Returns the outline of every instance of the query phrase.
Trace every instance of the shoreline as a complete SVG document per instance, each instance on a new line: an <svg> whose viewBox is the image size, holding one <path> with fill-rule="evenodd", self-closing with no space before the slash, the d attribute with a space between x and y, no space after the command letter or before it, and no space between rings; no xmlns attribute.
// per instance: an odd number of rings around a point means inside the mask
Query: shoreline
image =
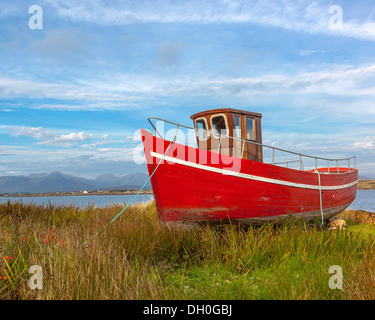
<svg viewBox="0 0 375 320"><path fill-rule="evenodd" d="M0 194L0 197L6 197L10 198L15 197L47 197L70 196L88 196L93 195L97 196L104 195L134 195L138 193L138 190L130 189L132 190L126 190L111 190L89 191L84 191L62 192L58 192L36 193L25 193L21 192L17 193L6 193ZM375 190L375 180L358 180L357 190ZM153 195L153 190L142 190L139 194L146 194Z"/></svg>
<svg viewBox="0 0 375 320"><path fill-rule="evenodd" d="M102 196L115 195L134 195L139 192L136 190L126 191L118 190L107 190L103 191L86 191L64 192L59 192L53 193L54 192L45 193L9 193L0 195L0 197L8 198L12 198L17 197L17 198L26 197L52 197L75 196L99 196L104 195ZM144 194L153 195L152 190L144 190L139 193Z"/></svg>
<svg viewBox="0 0 375 320"><path fill-rule="evenodd" d="M357 190L375 190L375 180L360 180L358 181Z"/></svg>

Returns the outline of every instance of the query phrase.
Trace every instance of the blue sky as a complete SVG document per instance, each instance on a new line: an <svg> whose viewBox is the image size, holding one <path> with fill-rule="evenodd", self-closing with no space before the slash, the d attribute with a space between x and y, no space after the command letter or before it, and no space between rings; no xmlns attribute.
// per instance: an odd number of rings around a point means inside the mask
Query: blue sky
<svg viewBox="0 0 375 320"><path fill-rule="evenodd" d="M140 128L150 128L146 117L156 116L191 126L190 115L210 108L231 107L262 113L263 142L300 152L325 157L344 157L356 155L360 175L375 177L375 3L371 1L249 1L240 0L146 1L80 1L64 0L2 1L0 8L0 175L27 175L31 173L56 171L91 178L108 173L119 176L135 172L146 172L146 165L134 161L133 152L140 142L136 135ZM35 12L28 13L33 4L42 8L42 29L31 29L28 22ZM337 9L330 12L331 5Z"/></svg>

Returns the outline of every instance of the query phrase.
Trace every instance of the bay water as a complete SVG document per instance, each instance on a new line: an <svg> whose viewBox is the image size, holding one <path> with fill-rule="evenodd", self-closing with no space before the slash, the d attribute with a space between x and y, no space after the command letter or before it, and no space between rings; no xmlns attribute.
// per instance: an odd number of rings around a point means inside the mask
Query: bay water
<svg viewBox="0 0 375 320"><path fill-rule="evenodd" d="M72 205L78 207L85 207L91 205L98 207L102 207L109 206L113 204L117 204L124 205L128 203L133 199L135 195L83 195L81 196L56 196L34 197L0 197L0 203L5 203L9 200L12 202L16 202L31 203L39 205L46 205L51 204L56 206L65 205L67 206ZM153 194L141 194L136 197L132 203L133 204L145 202L148 202L154 199Z"/></svg>
<svg viewBox="0 0 375 320"><path fill-rule="evenodd" d="M52 197L54 196L42 197L0 197L0 203L5 203L9 200L12 202L20 201L24 203L32 203L40 205L47 205L50 203L57 206L62 205L73 205L79 207L84 207L89 205L93 205L97 207L104 207L113 204L122 204L124 205L130 202L134 197L134 195L84 195L82 196L60 196ZM363 210L373 212L375 212L375 190L358 190L356 198L349 207L350 209L357 210ZM133 203L138 203L147 202L153 200L154 198L152 194L140 194L134 199Z"/></svg>

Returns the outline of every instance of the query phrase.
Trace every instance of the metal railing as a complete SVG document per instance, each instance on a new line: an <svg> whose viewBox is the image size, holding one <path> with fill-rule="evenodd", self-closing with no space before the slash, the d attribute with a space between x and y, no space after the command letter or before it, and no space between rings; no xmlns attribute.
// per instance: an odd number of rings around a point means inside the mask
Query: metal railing
<svg viewBox="0 0 375 320"><path fill-rule="evenodd" d="M308 155L271 146L259 143L254 141L246 140L239 138L216 132L209 131L183 125L156 117L149 117L148 120L151 125L155 131L155 135L158 134L160 138L164 139L152 122L151 119L161 121L176 126L176 129L181 128L180 127L196 131L194 132L197 137L199 132L205 133L209 137L215 135L215 140L219 135L219 141L217 153L220 153L220 150L222 142L222 138L227 138L241 142L241 160L244 154L245 144L251 144L259 146L265 148L271 149L272 153L272 160L269 164L276 165L280 165L284 164L288 168L290 163L299 163L299 169L304 170L303 158L313 159L315 164L315 170L319 169L318 168L318 160L326 161L327 165L327 173L335 172L340 173L339 163L346 161L349 173L352 169L351 164L351 160L353 160L353 168L356 169L356 157L354 156L349 157L345 158L337 158L333 159ZM277 151L297 156L298 156L298 160L294 160L278 162L275 162L275 152ZM331 170L331 162L335 162L336 166L335 170ZM177 129L176 132L177 135Z"/></svg>

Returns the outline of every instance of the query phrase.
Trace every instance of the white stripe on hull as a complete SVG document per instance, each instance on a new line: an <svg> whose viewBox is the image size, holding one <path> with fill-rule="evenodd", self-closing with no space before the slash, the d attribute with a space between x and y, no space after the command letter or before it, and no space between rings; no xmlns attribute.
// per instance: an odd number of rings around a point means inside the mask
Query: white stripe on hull
<svg viewBox="0 0 375 320"><path fill-rule="evenodd" d="M242 178L257 181L292 187L308 189L319 190L337 190L346 188L351 187L357 184L358 180L353 182L341 185L333 186L326 186L312 185L292 182L275 179L258 176L219 168L213 167L192 162L168 156L164 156L164 160L191 167L199 169L213 172ZM164 155L151 151L151 156L161 159Z"/></svg>

